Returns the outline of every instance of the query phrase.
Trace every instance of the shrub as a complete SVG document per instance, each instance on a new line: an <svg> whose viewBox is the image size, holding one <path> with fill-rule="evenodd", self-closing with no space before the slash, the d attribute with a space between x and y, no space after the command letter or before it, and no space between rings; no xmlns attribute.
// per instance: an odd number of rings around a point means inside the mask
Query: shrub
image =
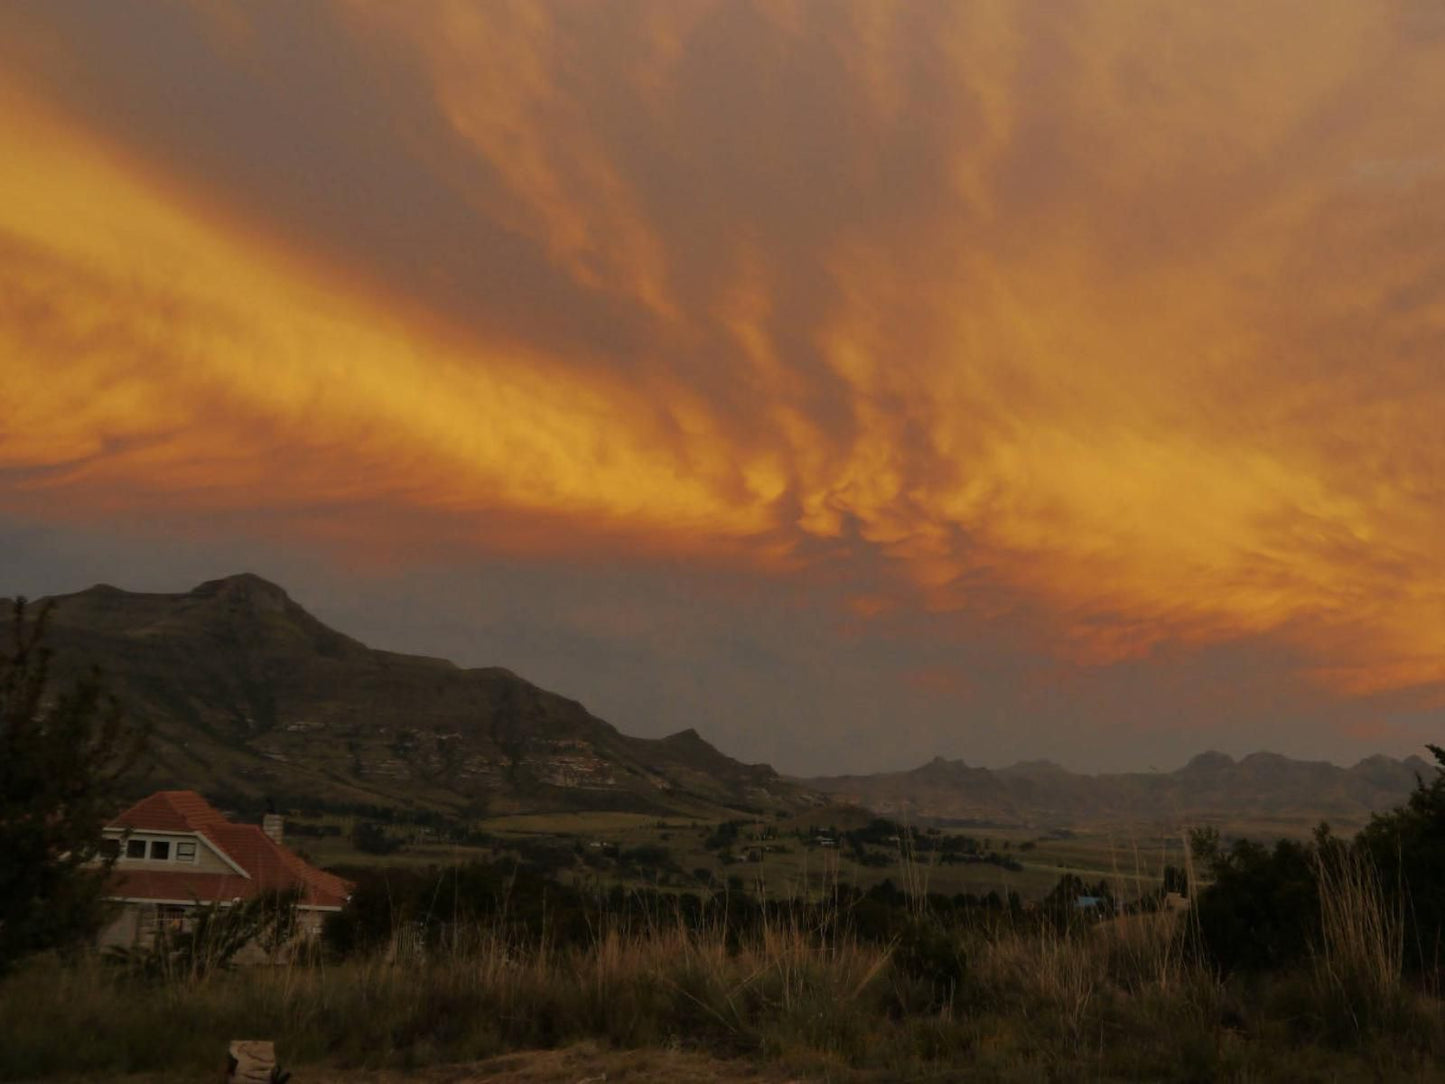
<svg viewBox="0 0 1445 1084"><path fill-rule="evenodd" d="M385 855L393 853L402 847L401 841L387 834L381 825L368 821L358 821L352 832L352 845L361 853L375 855Z"/></svg>
<svg viewBox="0 0 1445 1084"><path fill-rule="evenodd" d="M1306 844L1282 840L1271 850L1251 841L1239 840L1212 860L1213 883L1199 894L1194 910L1203 947L1210 958L1224 970L1258 971L1283 968L1304 961L1318 942L1320 927L1320 900L1314 848Z"/></svg>

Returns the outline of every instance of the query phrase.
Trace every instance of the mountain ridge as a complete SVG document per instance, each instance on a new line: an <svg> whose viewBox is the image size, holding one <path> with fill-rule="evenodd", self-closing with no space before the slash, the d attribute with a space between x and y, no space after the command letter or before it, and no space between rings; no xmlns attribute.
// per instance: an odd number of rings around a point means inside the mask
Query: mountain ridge
<svg viewBox="0 0 1445 1084"><path fill-rule="evenodd" d="M95 662L127 705L156 728L152 756L137 784L181 786L253 796L303 795L325 803L501 812L606 809L708 815L797 810L832 802L852 803L881 813L944 821L1058 827L1091 823L1254 819L1358 825L1375 811L1400 804L1433 767L1420 757L1367 756L1348 767L1261 751L1238 758L1208 749L1171 772L1077 773L1042 758L990 769L939 756L907 771L809 777L782 777L767 765L743 763L720 752L689 725L656 740L626 735L570 698L545 690L501 666L463 668L450 660L375 649L322 623L279 586L250 572L205 581L185 593L130 592L107 583L38 601L51 607L48 637L58 678L73 677Z"/></svg>
<svg viewBox="0 0 1445 1084"><path fill-rule="evenodd" d="M57 680L73 678L94 663L130 712L153 728L152 745L136 786L183 786L218 793L306 800L335 805L367 805L494 813L597 809L705 815L812 808L823 800L765 766L745 764L723 754L690 727L660 740L630 736L590 713L580 702L543 689L502 667L463 668L448 660L375 649L322 623L279 586L250 572L205 581L185 593L130 592L106 583L36 602L50 611L46 637Z"/></svg>
<svg viewBox="0 0 1445 1084"><path fill-rule="evenodd" d="M1360 826L1374 813L1403 803L1420 779L1429 779L1433 766L1416 754L1400 760L1375 753L1348 767L1325 761L1298 760L1270 751L1256 751L1238 759L1216 750L1206 750L1171 772L1076 773L1049 761L1023 761L997 769L979 768L938 756L913 769L872 774L796 777L799 784L886 815L1011 826L1054 827L1107 823L1176 823L1253 820L1309 825L1325 818L1342 827Z"/></svg>

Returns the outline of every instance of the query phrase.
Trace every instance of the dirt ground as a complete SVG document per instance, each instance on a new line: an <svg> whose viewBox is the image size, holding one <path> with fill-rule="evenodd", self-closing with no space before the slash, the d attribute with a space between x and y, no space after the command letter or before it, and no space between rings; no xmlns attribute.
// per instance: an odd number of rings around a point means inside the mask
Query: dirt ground
<svg viewBox="0 0 1445 1084"><path fill-rule="evenodd" d="M358 1074L295 1074L292 1084L504 1084L615 1084L702 1084L707 1081L722 1084L795 1084L823 1078L804 1078L734 1060L721 1060L701 1054L666 1050L616 1051L585 1044L561 1050L519 1052L471 1064L405 1072L399 1071Z"/></svg>
<svg viewBox="0 0 1445 1084"><path fill-rule="evenodd" d="M697 1053L668 1050L613 1050L586 1043L563 1049L515 1052L475 1063L404 1070L343 1070L319 1066L294 1067L290 1084L706 1084L813 1084L825 1081L852 1081L863 1079L850 1074L798 1074L741 1060L720 1059ZM144 1074L120 1078L104 1077L107 1084L196 1084L195 1076ZM52 1079L46 1084L102 1084L99 1076ZM224 1084L221 1070L203 1081Z"/></svg>

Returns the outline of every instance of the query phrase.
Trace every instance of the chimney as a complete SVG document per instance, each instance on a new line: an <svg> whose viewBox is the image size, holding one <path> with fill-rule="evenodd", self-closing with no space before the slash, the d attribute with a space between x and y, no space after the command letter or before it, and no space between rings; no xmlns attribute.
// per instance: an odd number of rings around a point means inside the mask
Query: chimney
<svg viewBox="0 0 1445 1084"><path fill-rule="evenodd" d="M261 826L264 833L278 845L283 845L284 824L283 817L276 813L266 813L263 817Z"/></svg>

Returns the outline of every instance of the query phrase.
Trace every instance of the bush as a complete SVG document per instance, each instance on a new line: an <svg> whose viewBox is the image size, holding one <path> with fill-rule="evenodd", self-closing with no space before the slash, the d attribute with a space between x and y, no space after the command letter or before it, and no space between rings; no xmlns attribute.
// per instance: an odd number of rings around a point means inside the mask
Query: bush
<svg viewBox="0 0 1445 1084"><path fill-rule="evenodd" d="M387 834L380 825L370 821L359 821L355 826L352 833L352 844L360 852L373 855L387 855L398 851L402 846L401 841Z"/></svg>
<svg viewBox="0 0 1445 1084"><path fill-rule="evenodd" d="M640 874L653 875L665 872L680 872L669 848L654 844L646 844L635 847L620 850L617 863Z"/></svg>
<svg viewBox="0 0 1445 1084"><path fill-rule="evenodd" d="M719 823L704 839L704 847L708 850L723 850L729 848L737 841L744 822L736 820Z"/></svg>
<svg viewBox="0 0 1445 1084"><path fill-rule="evenodd" d="M1272 850L1242 839L1212 859L1213 883L1198 894L1195 910L1201 941L1210 959L1225 970L1257 971L1279 969L1304 961L1318 942L1320 929L1320 901L1315 850L1311 845L1281 840Z"/></svg>

